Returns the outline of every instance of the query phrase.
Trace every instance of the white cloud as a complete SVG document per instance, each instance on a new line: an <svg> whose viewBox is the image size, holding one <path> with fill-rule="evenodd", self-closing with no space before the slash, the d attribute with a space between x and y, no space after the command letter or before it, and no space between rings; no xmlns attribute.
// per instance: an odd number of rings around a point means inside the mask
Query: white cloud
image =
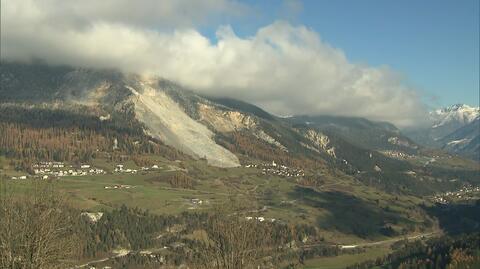
<svg viewBox="0 0 480 269"><path fill-rule="evenodd" d="M237 14L239 10L248 9L237 3L221 0L201 2L193 1L161 1L145 0L140 6L139 1L98 1L88 0L67 2L50 0L18 1L6 3L2 0L2 25L1 56L7 59L27 60L33 57L44 59L53 64L67 64L84 66L118 68L127 72L152 73L176 81L204 94L237 98L257 104L269 111L279 115L300 114L328 114L365 117L370 119L390 121L400 126L416 124L425 114L425 109L415 91L407 87L397 75L386 67L368 67L349 62L342 51L325 43L316 32L303 26L296 26L280 21L259 29L253 37L241 38L228 26L218 27L216 44L195 30L195 25L221 13Z"/></svg>
<svg viewBox="0 0 480 269"><path fill-rule="evenodd" d="M60 29L71 28L81 29L89 26L93 23L102 22L122 24L141 28L164 29L175 27L189 27L204 23L222 16L228 15L239 16L248 11L248 7L233 0L204 0L200 1L182 0L140 0L136 1L126 0L41 0L2 0L2 14L6 15L5 22L27 26L29 22L36 22L43 25ZM27 19L22 21L20 18Z"/></svg>

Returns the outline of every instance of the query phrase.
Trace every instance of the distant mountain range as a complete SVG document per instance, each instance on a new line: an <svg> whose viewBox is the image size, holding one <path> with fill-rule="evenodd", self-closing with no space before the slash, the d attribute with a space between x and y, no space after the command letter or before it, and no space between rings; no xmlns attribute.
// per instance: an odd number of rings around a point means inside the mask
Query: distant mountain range
<svg viewBox="0 0 480 269"><path fill-rule="evenodd" d="M451 106L436 110L431 112L430 116L433 122L432 128L434 139L438 140L471 123L478 119L480 115L480 107L471 107L467 105L463 104L456 104Z"/></svg>
<svg viewBox="0 0 480 269"><path fill-rule="evenodd" d="M297 116L286 118L277 117L251 104L232 99L201 96L173 82L158 78L147 78L136 75L125 75L115 71L103 70L82 69L67 67L49 67L38 65L25 65L12 63L1 65L1 81L4 89L0 94L0 99L5 101L28 103L66 104L71 103L99 108L98 117L106 119L113 115L127 113L134 115L133 119L141 124L149 135L195 158L205 158L211 165L223 167L239 166L241 155L258 155L268 159L268 155L261 152L276 153L275 159L284 155L299 161L307 156L315 159L332 160L351 170L373 171L376 165L380 166L387 157L377 152L402 152L406 154L416 154L419 147L413 141L402 135L394 125L384 122L373 122L366 119L328 116Z"/></svg>
<svg viewBox="0 0 480 269"><path fill-rule="evenodd" d="M476 119L467 124L444 137L440 140L443 149L448 151L465 155L473 158L480 161L480 119L478 116Z"/></svg>
<svg viewBox="0 0 480 269"><path fill-rule="evenodd" d="M431 147L444 149L449 152L466 156L480 161L480 148L479 144L480 136L480 107L473 107L463 104L456 104L451 106L443 108L430 112L430 119L431 125L426 127L406 131L406 134L410 136L413 140L420 144Z"/></svg>

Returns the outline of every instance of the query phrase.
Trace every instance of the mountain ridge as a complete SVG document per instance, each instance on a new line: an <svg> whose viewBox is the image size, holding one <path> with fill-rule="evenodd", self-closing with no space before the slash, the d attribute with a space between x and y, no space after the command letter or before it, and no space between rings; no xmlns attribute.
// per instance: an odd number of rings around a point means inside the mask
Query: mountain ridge
<svg viewBox="0 0 480 269"><path fill-rule="evenodd" d="M418 143L428 147L442 149L453 154L459 154L475 160L480 160L480 151L475 142L479 139L474 136L480 136L480 107L472 107L465 104L455 104L447 107L440 108L430 112L430 119L431 125L421 128L406 130L406 134ZM470 144L471 140L474 142Z"/></svg>
<svg viewBox="0 0 480 269"><path fill-rule="evenodd" d="M37 75L31 72L33 67L27 65L23 70L19 64L1 64L4 89L0 94L7 101L22 103L44 103L46 108L56 103L77 104L93 111L101 124L110 118L119 119L131 126L141 126L145 136L151 138L153 144L157 140L195 159L205 159L209 165L221 167L235 167L254 162L276 163L287 166L300 168L315 167L331 171L326 173L342 173L363 181L373 184L372 178L384 178L386 173L396 180L391 184L410 184L417 179L402 179L409 170L421 174L428 173L418 164L431 165L425 161L434 158L432 154L411 140L392 124L383 122L374 122L363 118L328 116L294 116L286 118L277 117L253 105L232 99L204 97L173 82L156 77L145 77L108 70L79 69L64 67L57 69L48 67L38 68ZM39 88L36 76L42 77L51 76L56 80L44 79ZM123 145L128 149L136 145ZM11 83L12 79L22 83Z"/></svg>

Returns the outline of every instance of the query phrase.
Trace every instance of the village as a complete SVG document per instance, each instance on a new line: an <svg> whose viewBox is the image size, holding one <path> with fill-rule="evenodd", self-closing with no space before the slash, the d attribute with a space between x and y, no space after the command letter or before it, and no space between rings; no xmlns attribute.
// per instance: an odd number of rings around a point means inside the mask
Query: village
<svg viewBox="0 0 480 269"><path fill-rule="evenodd" d="M136 187L134 186L122 184L114 184L116 185L106 186L105 185L104 189L130 189Z"/></svg>
<svg viewBox="0 0 480 269"><path fill-rule="evenodd" d="M29 176L25 175L17 176L12 176L11 179L14 180L18 179L23 180L28 178L39 179L45 179L58 178L66 176L77 176L96 175L107 174L104 170L99 168L95 168L88 164L83 164L75 166L73 165L67 165L62 162L40 162L32 165L33 171L33 175Z"/></svg>
<svg viewBox="0 0 480 269"><path fill-rule="evenodd" d="M117 164L114 170L115 173L129 173L134 174L138 172L138 171L139 170L135 169L124 168L124 165L122 164ZM159 166L155 164L150 167L141 167L140 170L142 171L146 171L159 169Z"/></svg>
<svg viewBox="0 0 480 269"><path fill-rule="evenodd" d="M247 168L255 168L262 169L262 174L265 175L274 175L282 177L303 177L305 174L303 169L297 169L288 167L284 165L280 165L278 164L274 161L271 162L273 163L253 164L249 164L244 166Z"/></svg>
<svg viewBox="0 0 480 269"><path fill-rule="evenodd" d="M254 217L248 216L244 218L247 220L255 220L261 222L267 221L274 222L277 220L274 218L266 218L262 216Z"/></svg>
<svg viewBox="0 0 480 269"><path fill-rule="evenodd" d="M443 193L434 195L431 199L433 202L441 204L449 204L456 201L463 201L476 199L480 198L480 187L477 186L475 187L471 185L467 185L456 191L450 191Z"/></svg>
<svg viewBox="0 0 480 269"><path fill-rule="evenodd" d="M13 180L40 179L44 180L51 179L56 179L67 176L78 176L101 175L109 174L103 169L95 167L90 164L69 165L62 162L46 162L42 162L36 163L32 165L32 170L30 175L23 175L11 176L12 181ZM125 165L121 164L116 164L114 170L113 168L113 173L120 173L135 174L139 171L146 171L155 170L159 169L159 166L155 164L150 167L141 167L139 170L135 169L125 168Z"/></svg>
<svg viewBox="0 0 480 269"><path fill-rule="evenodd" d="M390 150L386 150L384 151L378 151L381 153L385 155L386 156L397 159L408 159L415 158L415 156L413 155L408 154L400 151Z"/></svg>

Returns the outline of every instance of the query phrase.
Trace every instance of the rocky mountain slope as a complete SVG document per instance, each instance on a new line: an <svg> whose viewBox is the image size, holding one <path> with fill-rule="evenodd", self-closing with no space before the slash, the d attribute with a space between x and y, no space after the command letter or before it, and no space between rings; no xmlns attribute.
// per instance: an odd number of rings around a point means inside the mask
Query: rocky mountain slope
<svg viewBox="0 0 480 269"><path fill-rule="evenodd" d="M422 148L405 136L392 123L374 122L365 119L324 116L301 116L286 118L279 118L251 104L231 99L201 96L173 82L155 77L144 77L136 75L125 75L113 70L97 70L66 67L51 67L39 65L25 65L13 63L3 63L0 67L2 88L0 99L4 103L21 105L24 110L29 106L40 106L44 109L59 107L66 109L75 105L77 111L83 109L99 120L94 125L111 124L117 126L115 136L122 142L120 132L128 126L139 126L144 135L151 138L151 143L161 142L195 159L205 159L209 165L220 167L234 167L256 162L269 163L273 162L290 167L314 169L315 173L322 170L325 175L344 174L369 184L401 190L415 186L415 191L426 191L432 188L429 180L425 181L424 176L433 180L432 173L442 178L434 182L442 185L452 177L464 177L458 170L440 170L434 166L425 168L433 156L425 155ZM137 141L125 140L123 148L129 149L138 147ZM110 134L105 134L108 141L113 139ZM143 142L142 147L148 151L148 145ZM114 123L121 118L121 124Z"/></svg>
<svg viewBox="0 0 480 269"><path fill-rule="evenodd" d="M352 144L369 149L382 151L389 150L401 151L408 153L414 153L420 148L414 142L405 136L392 124L385 122L374 122L366 119L349 117L327 116L295 116L287 119L296 124L304 124L309 127L320 131L332 133L340 136Z"/></svg>
<svg viewBox="0 0 480 269"><path fill-rule="evenodd" d="M458 129L446 136L441 139L440 141L443 146L443 149L455 153L464 155L476 160L480 160L480 117L477 118L464 126Z"/></svg>
<svg viewBox="0 0 480 269"><path fill-rule="evenodd" d="M166 144L171 146L195 158L204 158L212 165L222 167L235 167L240 165L238 158L232 153L214 142L213 138L215 134L204 125L188 116L181 107L164 92L155 87L155 82L149 81L136 81L141 85L136 89L128 85L124 86L130 90L134 95L129 98L134 105L136 118L146 126L148 134L158 138Z"/></svg>

